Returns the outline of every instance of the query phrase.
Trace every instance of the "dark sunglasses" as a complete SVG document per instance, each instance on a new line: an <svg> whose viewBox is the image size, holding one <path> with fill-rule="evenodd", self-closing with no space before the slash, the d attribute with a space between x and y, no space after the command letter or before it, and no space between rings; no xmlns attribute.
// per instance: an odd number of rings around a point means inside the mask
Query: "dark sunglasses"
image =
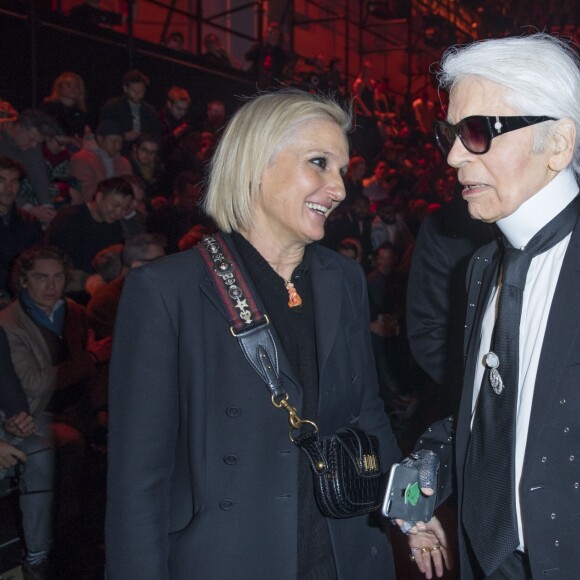
<svg viewBox="0 0 580 580"><path fill-rule="evenodd" d="M433 124L437 142L444 155L448 155L457 137L461 140L464 147L473 154L479 155L487 153L491 146L492 139L500 135L529 126L551 120L558 120L552 117L544 116L467 116L455 125L442 121L437 121Z"/></svg>

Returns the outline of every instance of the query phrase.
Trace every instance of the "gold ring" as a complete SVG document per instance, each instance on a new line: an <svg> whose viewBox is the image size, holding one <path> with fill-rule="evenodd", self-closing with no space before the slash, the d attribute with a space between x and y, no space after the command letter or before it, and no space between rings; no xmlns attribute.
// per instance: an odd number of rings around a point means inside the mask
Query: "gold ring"
<svg viewBox="0 0 580 580"><path fill-rule="evenodd" d="M432 546L430 550L433 551L440 550L440 546L439 544Z"/></svg>
<svg viewBox="0 0 580 580"><path fill-rule="evenodd" d="M420 550L422 554L423 554L427 553L431 551L431 548L423 547L424 548L420 548L422 549Z"/></svg>

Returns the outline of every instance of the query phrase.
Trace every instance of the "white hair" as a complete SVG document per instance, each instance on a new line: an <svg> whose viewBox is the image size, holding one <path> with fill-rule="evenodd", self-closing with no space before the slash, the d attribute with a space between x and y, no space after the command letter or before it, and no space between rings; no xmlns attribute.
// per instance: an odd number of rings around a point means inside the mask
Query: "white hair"
<svg viewBox="0 0 580 580"><path fill-rule="evenodd" d="M576 140L571 164L578 180L580 176L580 59L571 43L545 33L536 33L531 35L479 41L466 46L458 46L448 49L443 56L437 76L441 87L450 91L456 83L468 77L478 76L507 88L505 103L521 115L553 117L557 119L570 118L576 126ZM537 126L536 141L543 143L550 132L553 122Z"/></svg>

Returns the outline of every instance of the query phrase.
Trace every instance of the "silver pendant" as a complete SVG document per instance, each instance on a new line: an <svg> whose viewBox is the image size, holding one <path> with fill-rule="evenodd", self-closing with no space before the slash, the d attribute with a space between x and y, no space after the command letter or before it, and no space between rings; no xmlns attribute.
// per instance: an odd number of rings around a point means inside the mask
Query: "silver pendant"
<svg viewBox="0 0 580 580"><path fill-rule="evenodd" d="M499 359L496 354L490 351L485 357L485 363L488 368L490 368L490 373L489 378L491 386L496 394L499 395L501 394L505 387L502 379L497 369L499 366Z"/></svg>

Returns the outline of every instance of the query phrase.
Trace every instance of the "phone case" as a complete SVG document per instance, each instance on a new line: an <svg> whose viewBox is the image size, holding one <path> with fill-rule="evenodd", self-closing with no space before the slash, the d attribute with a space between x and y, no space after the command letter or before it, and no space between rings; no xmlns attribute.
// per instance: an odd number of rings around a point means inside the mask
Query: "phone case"
<svg viewBox="0 0 580 580"><path fill-rule="evenodd" d="M432 517L436 502L436 492L431 496L426 496L421 492L418 480L419 471L412 467L396 463L392 466L382 509L383 515L392 519L398 518L413 523L420 521L428 522Z"/></svg>

